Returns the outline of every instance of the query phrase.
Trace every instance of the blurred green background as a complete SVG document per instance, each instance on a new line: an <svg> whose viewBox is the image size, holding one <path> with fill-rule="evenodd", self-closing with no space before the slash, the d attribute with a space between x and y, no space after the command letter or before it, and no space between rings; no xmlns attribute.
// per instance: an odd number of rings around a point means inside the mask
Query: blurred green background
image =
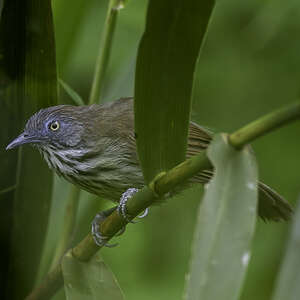
<svg viewBox="0 0 300 300"><path fill-rule="evenodd" d="M218 131L230 132L264 114L293 101L299 94L300 62L300 2L293 0L283 1L237 0L217 1L217 3L197 68L193 114L193 119L203 125ZM180 299L183 293L184 277L188 270L188 262L197 206L202 197L193 197L193 201L188 199L182 194L160 206L152 208L148 217L138 224L128 226L126 234L118 239L119 247L100 250L104 260L114 272L125 294L128 299ZM107 1L65 0L53 0L54 17L56 34L57 60L59 76L76 90L87 101L92 80L96 57L107 5ZM119 16L102 101L110 101L120 97L133 95L135 61L139 40L143 32L147 4L147 0L130 0ZM298 138L299 124L295 123L268 135L253 143L259 165L260 178L279 192L294 204L299 194L299 181L297 177L300 161L298 157L300 142ZM289 224L279 223L266 223L258 220L252 255L243 294L241 299L246 300L254 299L263 300L270 299L276 275L282 259L289 230ZM68 192L64 181L56 178L50 223L40 276L47 270L63 218L63 211ZM110 204L82 192L77 230L74 243L84 236L90 228L90 222L97 211ZM67 94L61 90L60 103L71 103ZM201 196L202 187L194 187L191 192ZM55 298L60 299L63 295L61 291ZM182 210L183 200L186 205Z"/></svg>

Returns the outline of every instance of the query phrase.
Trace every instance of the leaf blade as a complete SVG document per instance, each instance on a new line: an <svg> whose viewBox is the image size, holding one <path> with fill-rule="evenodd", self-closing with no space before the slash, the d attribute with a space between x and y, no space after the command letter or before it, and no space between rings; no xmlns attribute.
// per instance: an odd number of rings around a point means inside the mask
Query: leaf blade
<svg viewBox="0 0 300 300"><path fill-rule="evenodd" d="M210 182L198 212L198 219L194 238L193 251L190 269L190 274L186 283L186 292L185 299L189 300L204 299L208 300L217 299L238 299L250 256L250 244L254 231L256 216L257 192L257 172L255 160L248 148L239 152L228 146L221 135L217 135L208 149L208 155L216 169L215 177ZM236 275L228 277L228 273Z"/></svg>
<svg viewBox="0 0 300 300"><path fill-rule="evenodd" d="M300 293L299 279L300 281L300 262L299 258L300 248L300 203L298 200L298 206L295 214L293 218L293 222L290 237L288 243L286 252L277 280L276 288L273 295L272 300L279 300L283 299L288 300L298 300Z"/></svg>
<svg viewBox="0 0 300 300"><path fill-rule="evenodd" d="M80 95L70 86L64 81L62 79L58 79L59 83L65 91L70 97L76 105L80 106L81 105L85 105L85 104Z"/></svg>
<svg viewBox="0 0 300 300"><path fill-rule="evenodd" d="M62 263L62 268L64 279L64 286L67 300L85 299L87 300L98 299L101 294L101 299L121 300L125 300L122 292L113 273L109 269L103 261L97 255L87 262L81 262L67 254L64 257Z"/></svg>
<svg viewBox="0 0 300 300"><path fill-rule="evenodd" d="M214 1L199 1L195 0L183 1L163 1L155 0L149 2L146 27L139 47L136 67L135 84L135 126L139 159L143 170L144 178L148 184L158 172L168 170L185 159L186 146L190 113L192 86L195 65L211 13L214 5Z"/></svg>
<svg viewBox="0 0 300 300"><path fill-rule="evenodd" d="M1 93L0 106L1 122L8 130L2 135L0 139L4 146L20 133L27 119L40 108L57 104L57 89L54 33L50 0L41 2L33 0L27 1L15 1L5 1L2 13L0 28L0 52L1 56L0 67L0 87ZM1 161L6 161L0 171L1 185L1 191L16 184L16 188L0 195L5 207L2 213L7 215L4 221L4 228L8 227L7 244L10 244L10 256L7 260L10 266L5 277L7 281L1 291L7 291L10 299L19 299L24 297L30 290L34 282L47 227L47 223L51 200L52 174L37 152L29 147L15 151L5 151L5 147L1 147L0 152ZM17 283L19 288L13 288Z"/></svg>

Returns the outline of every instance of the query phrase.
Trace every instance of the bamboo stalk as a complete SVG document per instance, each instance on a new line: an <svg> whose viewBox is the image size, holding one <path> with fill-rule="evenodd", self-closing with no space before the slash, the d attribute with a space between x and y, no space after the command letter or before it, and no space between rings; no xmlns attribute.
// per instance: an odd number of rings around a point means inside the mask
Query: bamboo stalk
<svg viewBox="0 0 300 300"><path fill-rule="evenodd" d="M93 104L99 102L104 84L104 79L106 72L110 56L115 28L116 23L119 11L124 7L123 4L124 0L110 0L109 3L106 18L104 25L103 35L100 44L96 65L93 82L92 86L89 100L89 104Z"/></svg>

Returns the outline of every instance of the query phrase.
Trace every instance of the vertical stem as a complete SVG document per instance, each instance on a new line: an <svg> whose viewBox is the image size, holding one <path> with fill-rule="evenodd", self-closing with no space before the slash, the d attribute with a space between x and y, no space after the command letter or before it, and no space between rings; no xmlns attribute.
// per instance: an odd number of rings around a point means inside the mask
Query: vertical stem
<svg viewBox="0 0 300 300"><path fill-rule="evenodd" d="M64 221L61 234L59 238L54 256L51 264L50 269L51 271L58 264L61 258L64 253L69 247L72 236L74 229L78 207L80 195L80 189L73 185L72 184L71 189L71 190L69 194L69 198L67 204L66 211L65 209Z"/></svg>
<svg viewBox="0 0 300 300"><path fill-rule="evenodd" d="M89 101L89 104L91 104L99 102L101 95L104 83L104 79L110 55L112 44L115 28L116 23L119 10L123 8L124 4L123 5L124 0L110 0L109 3L105 22L103 31L103 35L100 44L94 75Z"/></svg>

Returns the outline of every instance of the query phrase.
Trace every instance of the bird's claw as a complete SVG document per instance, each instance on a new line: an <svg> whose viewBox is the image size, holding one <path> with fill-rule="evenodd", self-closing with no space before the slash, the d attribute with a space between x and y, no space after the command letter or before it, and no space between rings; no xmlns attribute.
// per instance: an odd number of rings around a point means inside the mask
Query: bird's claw
<svg viewBox="0 0 300 300"><path fill-rule="evenodd" d="M124 226L120 229L122 230L118 230L120 231L116 233L115 236L121 236L126 230L126 226Z"/></svg>
<svg viewBox="0 0 300 300"><path fill-rule="evenodd" d="M104 246L111 248L117 246L118 244L119 243L112 244L108 244L109 237L103 236L100 232L100 225L107 217L109 215L115 210L115 206L114 208L104 211L99 212L95 217L92 223L92 228L91 230L93 238L96 244L101 247ZM126 230L124 229L122 233Z"/></svg>
<svg viewBox="0 0 300 300"><path fill-rule="evenodd" d="M136 188L129 188L129 189L125 191L122 195L118 206L117 209L118 214L124 218L128 223L136 223L136 221L133 221L130 216L130 215L127 214L126 204L129 198L130 198L139 190ZM149 210L150 209L146 208L142 215L139 215L138 218L143 218L148 215Z"/></svg>
<svg viewBox="0 0 300 300"><path fill-rule="evenodd" d="M122 194L119 205L116 207L111 208L107 210L99 212L95 217L92 223L92 230L91 230L93 238L96 244L99 246L114 247L118 245L117 243L115 244L108 244L109 237L103 236L100 231L100 226L103 221L116 209L117 209L118 214L124 218L128 223L137 223L131 219L130 215L127 214L126 204L129 198L131 198L137 191L138 193L138 189L134 188L129 188L127 191ZM143 214L139 215L138 218L144 218L148 213L149 209L147 207L143 213ZM115 236L119 236L125 232L126 227L124 226Z"/></svg>
<svg viewBox="0 0 300 300"><path fill-rule="evenodd" d="M137 215L139 216L137 217L141 219L147 216L149 212L149 208L147 207L141 215Z"/></svg>

